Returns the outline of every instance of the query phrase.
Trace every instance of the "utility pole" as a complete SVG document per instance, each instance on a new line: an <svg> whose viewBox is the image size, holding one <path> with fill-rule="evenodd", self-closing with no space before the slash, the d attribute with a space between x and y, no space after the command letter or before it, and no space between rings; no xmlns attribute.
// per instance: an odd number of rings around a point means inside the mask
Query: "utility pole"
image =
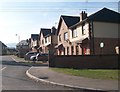
<svg viewBox="0 0 120 92"><path fill-rule="evenodd" d="M16 35L18 38L18 44L20 41L20 35L16 34Z"/></svg>

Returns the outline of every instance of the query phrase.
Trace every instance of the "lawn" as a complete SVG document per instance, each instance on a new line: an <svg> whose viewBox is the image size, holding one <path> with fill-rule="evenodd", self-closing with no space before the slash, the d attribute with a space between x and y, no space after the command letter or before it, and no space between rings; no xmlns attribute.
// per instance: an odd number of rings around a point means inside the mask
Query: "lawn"
<svg viewBox="0 0 120 92"><path fill-rule="evenodd" d="M101 79L114 80L118 80L118 70L112 70L98 69L75 69L61 68L50 68L54 71L55 71L67 74L77 76L85 77L97 79Z"/></svg>

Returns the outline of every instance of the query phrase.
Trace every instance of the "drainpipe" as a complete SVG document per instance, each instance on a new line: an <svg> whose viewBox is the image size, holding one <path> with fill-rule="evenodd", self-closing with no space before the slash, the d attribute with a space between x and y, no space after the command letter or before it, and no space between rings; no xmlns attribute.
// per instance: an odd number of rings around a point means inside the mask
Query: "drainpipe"
<svg viewBox="0 0 120 92"><path fill-rule="evenodd" d="M94 34L93 21L90 21L90 26L89 30L90 34L89 32L90 38L90 54L92 55L96 54L95 53L94 49L95 51L94 44Z"/></svg>

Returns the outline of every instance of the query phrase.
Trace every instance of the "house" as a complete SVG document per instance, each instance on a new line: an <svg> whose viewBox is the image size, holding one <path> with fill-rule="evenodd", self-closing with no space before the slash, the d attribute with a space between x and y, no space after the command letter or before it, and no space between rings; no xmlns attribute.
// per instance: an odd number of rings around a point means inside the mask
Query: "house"
<svg viewBox="0 0 120 92"><path fill-rule="evenodd" d="M38 42L39 34L31 34L30 43L30 45L31 51L36 52L38 51Z"/></svg>
<svg viewBox="0 0 120 92"><path fill-rule="evenodd" d="M80 21L74 25L73 24L70 28L69 26L70 36L70 41L73 46L74 50L73 49L74 53L81 55L85 55L90 54L90 55L103 54L113 54L117 53L118 55L119 51L118 40L119 40L118 33L118 26L120 26L120 20L119 22L120 17L120 13L118 13L109 9L105 8L102 9L89 16L87 16L87 13L83 12L80 15Z"/></svg>
<svg viewBox="0 0 120 92"><path fill-rule="evenodd" d="M47 44L48 46L51 39L49 36L50 33L51 35L51 29L43 28L40 29L39 40L39 52L46 53L48 53L49 49L48 51Z"/></svg>
<svg viewBox="0 0 120 92"><path fill-rule="evenodd" d="M73 54L73 49L72 45L70 41L70 34L69 27L79 22L80 21L80 17L74 16L69 16L61 15L59 22L57 31L58 41L58 45L55 46L55 47L57 50L57 54L60 55L73 55L74 53Z"/></svg>
<svg viewBox="0 0 120 92"><path fill-rule="evenodd" d="M56 36L57 29L54 27L50 28L52 29L42 28L41 29L39 39L39 52L45 53L49 53L50 50L50 53L55 53L56 55L56 51L55 47L57 44L57 34Z"/></svg>
<svg viewBox="0 0 120 92"><path fill-rule="evenodd" d="M7 53L7 47L4 43L0 41L0 55L6 55Z"/></svg>
<svg viewBox="0 0 120 92"><path fill-rule="evenodd" d="M22 40L16 45L16 49L18 52L18 57L24 57L24 56L28 51L29 53L29 46L27 41L26 40Z"/></svg>

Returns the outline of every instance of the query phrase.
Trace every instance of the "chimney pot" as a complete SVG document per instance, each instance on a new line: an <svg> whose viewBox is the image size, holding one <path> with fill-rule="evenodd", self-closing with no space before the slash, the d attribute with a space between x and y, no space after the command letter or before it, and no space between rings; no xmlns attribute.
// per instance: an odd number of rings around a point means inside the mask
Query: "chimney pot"
<svg viewBox="0 0 120 92"><path fill-rule="evenodd" d="M80 22L83 21L86 17L87 19L87 13L84 11L83 10L81 14L80 12Z"/></svg>

